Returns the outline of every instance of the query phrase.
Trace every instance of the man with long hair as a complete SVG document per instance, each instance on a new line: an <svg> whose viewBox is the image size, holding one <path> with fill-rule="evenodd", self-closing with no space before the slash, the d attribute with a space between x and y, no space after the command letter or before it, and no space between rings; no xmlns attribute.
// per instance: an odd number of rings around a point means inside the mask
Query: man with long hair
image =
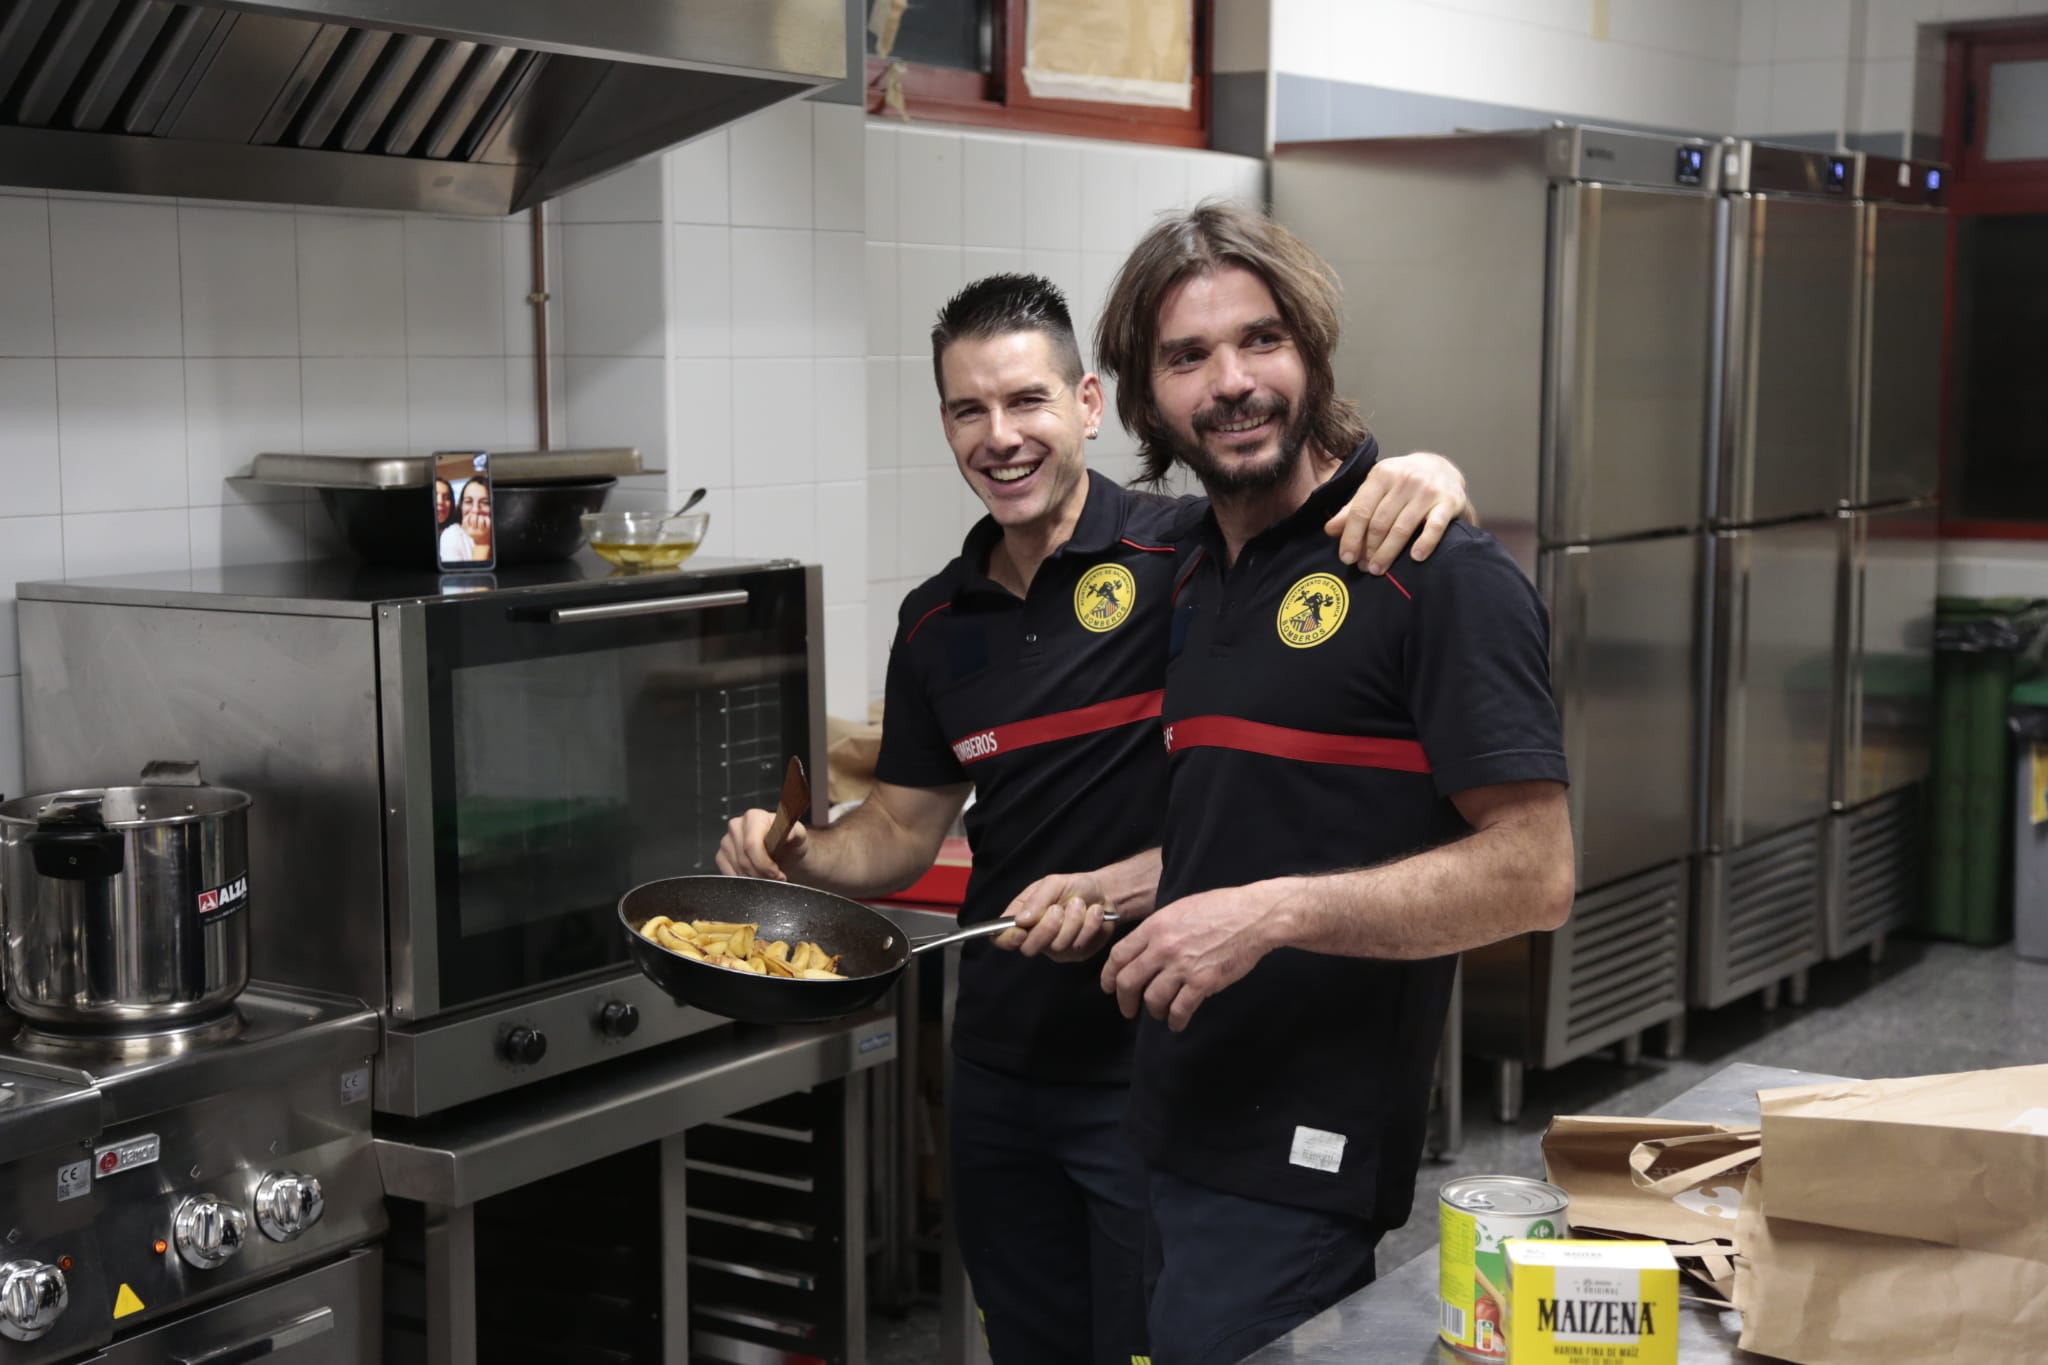
<svg viewBox="0 0 2048 1365"><path fill-rule="evenodd" d="M1486 534L1454 522L1431 557L1376 577L1342 560L1322 528L1366 478L1377 450L1354 406L1334 392L1331 360L1340 336L1340 288L1327 266L1287 230L1256 212L1210 203L1155 225L1121 269L1102 312L1096 352L1153 479L1184 465L1209 492L1209 510L1177 544L1162 715L1169 784L1162 863L1141 855L1100 874L1045 879L1017 898L1034 935L1064 933L1078 906L1115 894L1125 918L1144 918L1112 946L1098 982L1139 1025L1129 1123L1147 1167L1149 1340L1156 1365L1233 1363L1373 1279L1377 1240L1408 1217L1424 1136L1428 1089L1458 951L1563 922L1575 889L1561 734L1548 686L1547 628L1540 600L1507 554ZM1129 886L1158 864L1156 895Z"/></svg>
<svg viewBox="0 0 2048 1365"><path fill-rule="evenodd" d="M1136 493L1088 469L1084 450L1104 419L1103 386L1084 366L1064 297L1038 276L998 275L970 284L944 306L931 335L939 414L962 476L990 513L969 534L959 557L905 598L890 658L877 782L862 805L824 830L792 826L776 860L762 846L771 813L753 810L733 821L717 857L723 872L793 880L854 897L889 893L923 873L971 790L967 824L974 864L960 923L995 919L1024 886L1055 867L1096 866L1158 845L1167 766L1156 718L1166 662L1174 529L1200 508L1189 501ZM970 943L962 954L948 1089L949 1187L960 1244L996 1365L1125 1365L1144 1356L1144 1174L1122 1129L1134 1031L1086 971L1054 962L1101 956L1104 912L1123 892L1113 885L1096 904L1038 932L1017 955ZM1440 527L1464 506L1462 478L1440 457L1421 454L1377 468L1330 528ZM1364 559L1400 553L1401 538L1365 536ZM1128 878L1149 897L1154 870Z"/></svg>

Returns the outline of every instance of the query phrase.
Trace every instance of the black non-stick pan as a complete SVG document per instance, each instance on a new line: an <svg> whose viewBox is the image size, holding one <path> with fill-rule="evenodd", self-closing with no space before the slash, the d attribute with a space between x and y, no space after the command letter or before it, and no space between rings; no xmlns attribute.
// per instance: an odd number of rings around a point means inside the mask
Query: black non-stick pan
<svg viewBox="0 0 2048 1365"><path fill-rule="evenodd" d="M881 999L909 963L911 954L1000 933L1012 925L1003 918L952 933L912 941L885 914L836 895L787 882L711 875L668 878L635 887L620 900L618 913L634 962L646 976L678 1002L747 1023L823 1022L855 1012ZM838 955L842 980L813 980L764 976L699 962L651 941L640 932L641 926L659 914L680 921L699 919L757 924L760 941L815 941L826 953Z"/></svg>

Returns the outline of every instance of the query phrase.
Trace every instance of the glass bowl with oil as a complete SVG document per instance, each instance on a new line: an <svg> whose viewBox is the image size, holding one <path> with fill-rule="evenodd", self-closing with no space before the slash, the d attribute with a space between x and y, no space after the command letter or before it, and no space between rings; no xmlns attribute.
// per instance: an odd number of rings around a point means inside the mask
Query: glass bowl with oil
<svg viewBox="0 0 2048 1365"><path fill-rule="evenodd" d="M581 523L592 550L605 560L627 572L641 572L676 568L689 559L703 540L710 514L700 511L676 515L663 512L606 511L582 514Z"/></svg>

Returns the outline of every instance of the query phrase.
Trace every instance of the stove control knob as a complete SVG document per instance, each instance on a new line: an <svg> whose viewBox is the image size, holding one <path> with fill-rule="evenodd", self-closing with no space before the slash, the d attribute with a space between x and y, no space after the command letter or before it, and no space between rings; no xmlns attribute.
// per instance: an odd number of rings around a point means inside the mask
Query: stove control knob
<svg viewBox="0 0 2048 1365"><path fill-rule="evenodd" d="M266 1174L257 1188L254 1200L257 1224L262 1233L273 1241L286 1242L297 1238L319 1220L325 1208L320 1181L315 1177L288 1172Z"/></svg>
<svg viewBox="0 0 2048 1365"><path fill-rule="evenodd" d="M179 1204L174 1217L174 1242L179 1255L187 1264L202 1270L216 1268L234 1256L241 1248L246 1236L247 1215L235 1205L211 1194L187 1198Z"/></svg>
<svg viewBox="0 0 2048 1365"><path fill-rule="evenodd" d="M639 1011L635 1005L621 1001L610 1001L601 1008L597 1021L598 1030L605 1037L617 1039L625 1038L636 1031L640 1022Z"/></svg>
<svg viewBox="0 0 2048 1365"><path fill-rule="evenodd" d="M64 1274L58 1267L31 1260L13 1260L0 1265L0 1337L17 1341L32 1341L46 1334L68 1307L68 1288Z"/></svg>
<svg viewBox="0 0 2048 1365"><path fill-rule="evenodd" d="M516 1065L534 1065L541 1061L547 1050L547 1037L541 1030L521 1025L511 1028L502 1041L502 1053L505 1060Z"/></svg>

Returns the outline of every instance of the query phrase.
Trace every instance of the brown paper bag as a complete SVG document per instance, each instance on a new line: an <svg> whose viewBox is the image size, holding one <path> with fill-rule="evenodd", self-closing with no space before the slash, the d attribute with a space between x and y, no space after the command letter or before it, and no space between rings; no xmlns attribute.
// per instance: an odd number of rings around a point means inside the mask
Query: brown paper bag
<svg viewBox="0 0 2048 1365"><path fill-rule="evenodd" d="M1978 1072L1820 1085L1759 1092L1763 1137L1773 1179L1772 1216L2048 1261L2048 1064Z"/></svg>
<svg viewBox="0 0 2048 1365"><path fill-rule="evenodd" d="M1786 1185L1774 1157L1749 1172L1736 1234L1742 1249L1736 1276L1736 1305L1743 1314L1742 1348L1805 1365L1975 1365L1979 1362L2038 1361L2048 1357L2048 1264L2029 1258L1810 1224L1776 1216L1780 1192ZM1771 1194L1764 1195L1763 1165L1771 1167Z"/></svg>
<svg viewBox="0 0 2048 1365"><path fill-rule="evenodd" d="M1547 1178L1572 1196L1567 1218L1574 1233L1656 1238L1667 1242L1687 1273L1720 1302L1731 1302L1734 1279L1732 1256L1743 1169L1756 1159L1757 1132L1703 1123L1597 1116L1563 1116L1553 1120L1543 1139Z"/></svg>
<svg viewBox="0 0 2048 1365"><path fill-rule="evenodd" d="M1568 1219L1574 1230L1585 1229L1654 1238L1680 1244L1731 1239L1741 1201L1742 1168L1756 1158L1756 1133L1713 1124L1594 1116L1560 1116L1552 1121L1542 1142L1547 1178L1572 1196Z"/></svg>
<svg viewBox="0 0 2048 1365"><path fill-rule="evenodd" d="M864 800L872 788L881 742L881 705L880 701L871 703L867 723L858 723L835 716L827 716L828 804L835 806L847 802Z"/></svg>

